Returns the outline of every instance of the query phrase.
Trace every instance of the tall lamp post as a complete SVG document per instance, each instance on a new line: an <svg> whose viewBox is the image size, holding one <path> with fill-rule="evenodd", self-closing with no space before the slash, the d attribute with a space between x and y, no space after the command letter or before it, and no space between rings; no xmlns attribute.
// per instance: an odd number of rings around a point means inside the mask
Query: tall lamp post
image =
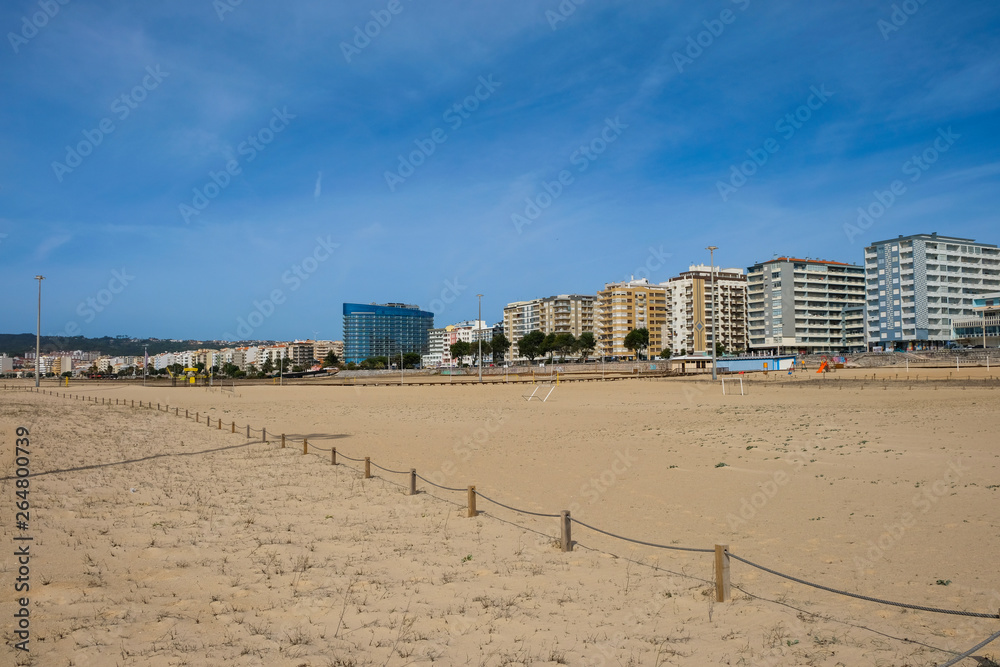
<svg viewBox="0 0 1000 667"><path fill-rule="evenodd" d="M477 294L479 302L477 325L477 329L479 329L478 340L478 349L479 383L482 383L482 366L483 362L482 355L482 330L481 326L482 322L481 317L481 304L482 294Z"/></svg>
<svg viewBox="0 0 1000 667"><path fill-rule="evenodd" d="M719 248L716 246L709 246L711 266L711 293L712 315L712 380L717 380L717 343L718 321L716 306L715 272L714 267L714 250Z"/></svg>
<svg viewBox="0 0 1000 667"><path fill-rule="evenodd" d="M143 372L143 386L146 386L146 381L148 365L148 345L144 343L144 349Z"/></svg>
<svg viewBox="0 0 1000 667"><path fill-rule="evenodd" d="M40 383L40 323L41 301L41 281L45 279L45 277L41 275L36 275L35 278L38 282L38 305L36 327L36 347L35 370L35 388L39 387Z"/></svg>

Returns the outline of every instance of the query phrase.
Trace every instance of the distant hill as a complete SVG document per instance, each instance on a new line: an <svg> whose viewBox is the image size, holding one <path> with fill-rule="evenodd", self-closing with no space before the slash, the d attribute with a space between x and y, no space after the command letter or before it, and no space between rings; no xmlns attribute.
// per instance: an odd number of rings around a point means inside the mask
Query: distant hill
<svg viewBox="0 0 1000 667"><path fill-rule="evenodd" d="M179 341L158 339L140 339L125 337L86 338L82 336L70 337L43 336L41 338L41 347L43 355L47 352L80 350L87 351L99 351L106 356L137 356L143 354L143 346L148 344L148 351L151 356L162 352L174 352L201 348L216 349L235 346L248 345L251 341L234 342L218 341L188 340ZM0 354L11 356L22 356L27 352L35 350L36 339L35 334L0 334ZM252 343L271 343L271 341L252 341Z"/></svg>

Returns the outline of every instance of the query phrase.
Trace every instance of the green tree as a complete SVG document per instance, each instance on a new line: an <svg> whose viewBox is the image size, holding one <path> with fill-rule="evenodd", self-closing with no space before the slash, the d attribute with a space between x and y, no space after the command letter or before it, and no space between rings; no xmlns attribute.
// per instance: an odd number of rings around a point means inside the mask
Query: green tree
<svg viewBox="0 0 1000 667"><path fill-rule="evenodd" d="M539 347L540 354L549 355L549 360L551 364L552 356L556 350L556 333L550 333L545 335Z"/></svg>
<svg viewBox="0 0 1000 667"><path fill-rule="evenodd" d="M511 346L510 342L502 332L498 332L491 339L490 344L494 357L493 356L494 362L506 360L506 355Z"/></svg>
<svg viewBox="0 0 1000 667"><path fill-rule="evenodd" d="M672 355L672 350L669 348L663 348L658 356L663 359L670 359Z"/></svg>
<svg viewBox="0 0 1000 667"><path fill-rule="evenodd" d="M545 339L545 335L538 330L534 330L518 340L519 353L533 362L535 358L543 354L542 345Z"/></svg>
<svg viewBox="0 0 1000 667"><path fill-rule="evenodd" d="M717 356L722 356L726 354L726 350L725 345L721 342L716 342L716 350Z"/></svg>
<svg viewBox="0 0 1000 667"><path fill-rule="evenodd" d="M584 361L591 355L596 347L596 341L592 332L586 331L588 332L582 332L576 343L576 349L581 355Z"/></svg>
<svg viewBox="0 0 1000 667"><path fill-rule="evenodd" d="M639 328L631 331L625 336L624 344L626 348L635 352L638 360L641 357L641 353L648 347L649 341L649 333L647 328Z"/></svg>
<svg viewBox="0 0 1000 667"><path fill-rule="evenodd" d="M470 343L463 341L457 341L449 346L450 355L452 359L461 362L461 359L471 354L470 347Z"/></svg>
<svg viewBox="0 0 1000 667"><path fill-rule="evenodd" d="M420 353L411 352L403 353L403 367L412 369L417 368L421 365L422 359Z"/></svg>
<svg viewBox="0 0 1000 667"><path fill-rule="evenodd" d="M305 370L302 366L298 365L294 365L291 369L292 372L295 373L303 372Z"/></svg>
<svg viewBox="0 0 1000 667"><path fill-rule="evenodd" d="M381 370L387 368L389 363L387 356L376 356L368 358L361 362L360 367L366 370Z"/></svg>
<svg viewBox="0 0 1000 667"><path fill-rule="evenodd" d="M266 359L261 367L261 370L265 375L273 372L275 367L270 357Z"/></svg>
<svg viewBox="0 0 1000 667"><path fill-rule="evenodd" d="M576 339L572 333L561 333L556 335L553 344L554 349L563 357L573 352L576 348Z"/></svg>
<svg viewBox="0 0 1000 667"><path fill-rule="evenodd" d="M333 350L330 350L323 360L321 364L325 367L337 366L341 363L339 359Z"/></svg>

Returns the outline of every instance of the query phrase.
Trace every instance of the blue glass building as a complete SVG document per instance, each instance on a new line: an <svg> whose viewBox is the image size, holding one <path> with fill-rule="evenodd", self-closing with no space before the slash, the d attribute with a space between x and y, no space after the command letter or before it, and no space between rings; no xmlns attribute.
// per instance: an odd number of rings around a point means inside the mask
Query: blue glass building
<svg viewBox="0 0 1000 667"><path fill-rule="evenodd" d="M417 306L396 303L382 304L365 304L343 303L344 361L358 363L375 356L396 357L401 353L429 354L429 333L433 326L433 313L420 310Z"/></svg>

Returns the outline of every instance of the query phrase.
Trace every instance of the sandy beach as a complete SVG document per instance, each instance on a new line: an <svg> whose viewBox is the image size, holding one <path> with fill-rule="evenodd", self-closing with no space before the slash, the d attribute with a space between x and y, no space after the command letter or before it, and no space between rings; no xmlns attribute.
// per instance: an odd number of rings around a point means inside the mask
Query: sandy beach
<svg viewBox="0 0 1000 667"><path fill-rule="evenodd" d="M235 390L78 384L44 389L99 401L7 390L0 411L5 461L12 462L15 427L31 432L31 651L16 651L12 631L5 632L5 652L16 665L304 665L507 664L642 665L936 665L1000 629L1000 621L915 611L844 597L789 581L732 560L732 601L715 603L714 554L666 550L616 539L573 524L574 551L559 550L559 519L512 512L485 499L546 515L568 510L577 521L643 542L710 550L722 543L736 556L798 578L860 594L931 607L996 614L1000 608L1000 580L991 561L1000 547L996 503L1000 493L1000 454L993 424L1000 410L1000 390L982 369L920 370L921 381L897 368L747 378L743 396L701 378L560 384L545 403L524 400L532 385L437 387L238 386ZM444 487L477 487L479 516L466 518L466 491L445 491L419 480L417 496L408 496L409 469ZM5 626L16 609L11 581L19 568L13 549L4 549ZM12 517L16 490L12 463L3 473L4 516ZM363 465L344 456L378 463L374 479L363 479ZM9 518L1 527L8 546L18 532ZM268 435L246 439L246 424ZM996 644L976 654L997 659ZM331 466L331 447L337 447L341 465Z"/></svg>

